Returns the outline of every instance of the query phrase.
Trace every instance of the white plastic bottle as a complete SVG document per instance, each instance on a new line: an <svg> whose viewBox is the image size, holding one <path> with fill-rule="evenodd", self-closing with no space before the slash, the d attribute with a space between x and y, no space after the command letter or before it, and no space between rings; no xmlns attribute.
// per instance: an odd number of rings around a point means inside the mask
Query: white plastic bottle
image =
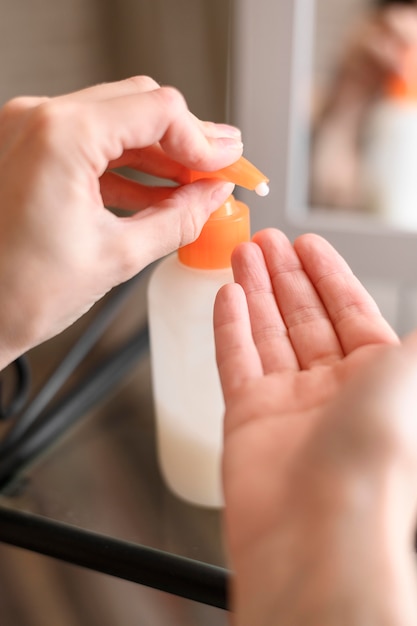
<svg viewBox="0 0 417 626"><path fill-rule="evenodd" d="M362 179L363 205L366 210L376 215L385 223L398 228L417 229L417 60L416 51L410 51L405 58L401 75L391 76L387 82L384 95L374 108L368 119L363 150L362 169Z"/></svg>
<svg viewBox="0 0 417 626"><path fill-rule="evenodd" d="M224 404L216 365L213 328L213 307L216 294L222 285L233 280L230 259L232 250L238 243L250 239L249 208L232 197L209 218L198 240L164 259L156 268L151 278L148 291L148 316L151 346L151 364L157 431L158 457L162 474L169 488L179 497L194 504L209 507L221 507L223 503L221 480L221 468Z"/></svg>

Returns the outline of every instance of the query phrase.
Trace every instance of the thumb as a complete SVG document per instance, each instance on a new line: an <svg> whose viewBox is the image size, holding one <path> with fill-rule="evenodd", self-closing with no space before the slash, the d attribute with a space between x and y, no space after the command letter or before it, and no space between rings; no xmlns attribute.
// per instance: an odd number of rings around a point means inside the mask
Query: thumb
<svg viewBox="0 0 417 626"><path fill-rule="evenodd" d="M199 235L210 214L221 206L233 192L234 184L222 181L206 179L174 189L170 197L159 202L128 218L119 218L116 230L113 234L113 247L121 272L120 281L127 280L137 273L147 265L160 258L195 240Z"/></svg>

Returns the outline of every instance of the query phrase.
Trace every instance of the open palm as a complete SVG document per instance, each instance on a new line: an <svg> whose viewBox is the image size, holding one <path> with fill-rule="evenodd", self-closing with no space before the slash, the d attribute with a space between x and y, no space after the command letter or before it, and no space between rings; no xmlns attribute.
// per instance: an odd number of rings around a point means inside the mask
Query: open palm
<svg viewBox="0 0 417 626"><path fill-rule="evenodd" d="M255 568L257 580L263 581L268 569L265 552L282 539L273 535L278 527L282 536L284 513L304 500L303 485L293 479L300 459L335 401L351 379L358 376L399 343L397 336L382 317L375 303L341 257L328 242L316 235L303 235L292 245L281 231L268 229L256 234L252 242L239 245L233 256L233 268L236 283L224 286L217 296L214 317L217 359L226 405L224 463L224 483L226 503L226 526L233 565L239 569ZM243 595L253 592L254 574L254 570L249 577L251 588L240 590ZM260 582L259 594L266 587ZM254 556L259 556L258 568Z"/></svg>

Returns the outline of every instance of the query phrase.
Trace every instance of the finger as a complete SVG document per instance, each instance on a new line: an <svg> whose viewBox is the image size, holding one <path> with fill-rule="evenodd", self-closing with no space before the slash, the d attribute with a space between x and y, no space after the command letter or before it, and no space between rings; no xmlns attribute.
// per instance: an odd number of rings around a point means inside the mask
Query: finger
<svg viewBox="0 0 417 626"><path fill-rule="evenodd" d="M246 298L241 286L235 283L222 286L216 297L214 308L214 327L217 364L225 400L249 380L262 375L262 367L257 348L254 343L251 330L251 325Z"/></svg>
<svg viewBox="0 0 417 626"><path fill-rule="evenodd" d="M375 302L350 269L347 263L327 241L317 235L308 234L300 237L294 242L294 247L302 263L306 273L320 296L345 354L348 354L359 347L370 344L383 343L398 343L398 338L381 314Z"/></svg>
<svg viewBox="0 0 417 626"><path fill-rule="evenodd" d="M270 278L261 249L257 244L250 242L241 244L234 250L232 257L232 263L235 281L243 287L247 301L252 329L253 338L261 360L265 373L287 369L299 370L298 361L288 334L287 328L278 308Z"/></svg>
<svg viewBox="0 0 417 626"><path fill-rule="evenodd" d="M189 182L189 168L188 168L169 157L159 144L155 144L144 148L125 151L118 159L109 163L109 169L121 167L125 167L164 179L171 180L180 183L184 183Z"/></svg>
<svg viewBox="0 0 417 626"><path fill-rule="evenodd" d="M161 88L153 91L92 103L85 103L80 111L81 121L93 136L94 144L100 147L106 160L105 165L121 156L124 150L146 147L158 142L170 157L190 169L217 170L234 162L241 156L243 147L241 141L231 137L207 137L203 130L203 126L196 121L187 108L185 101L179 92L171 88Z"/></svg>
<svg viewBox="0 0 417 626"><path fill-rule="evenodd" d="M124 167L128 167L151 175L181 183L185 183L189 182L189 168L183 165L169 156L162 148L158 142L154 144L140 149L127 150L117 159L109 163L109 168ZM224 124L215 124L208 122L200 122L199 120L195 122L200 125L207 137L215 138L228 137L235 137L240 140L241 135L239 130Z"/></svg>
<svg viewBox="0 0 417 626"><path fill-rule="evenodd" d="M128 166L150 174L180 182L188 182L188 173L189 169L170 158L162 149L158 143L138 151L126 151L121 157L110 163L110 167ZM118 98L125 96L139 94L159 89L160 85L153 79L148 76L134 76L120 81L100 84L60 96L56 99L68 101L89 101L93 102ZM189 111L190 122L200 129L206 137L212 139L233 138L241 142L241 133L239 129L231 125L200 120Z"/></svg>
<svg viewBox="0 0 417 626"><path fill-rule="evenodd" d="M314 286L306 273L298 256L292 245L282 232L274 229L268 229L257 233L254 237L254 241L261 247L272 283L277 304L288 331L289 337L301 368L308 368L314 365L323 364L339 359L343 354L342 350L332 323Z"/></svg>
<svg viewBox="0 0 417 626"><path fill-rule="evenodd" d="M92 101L92 102L111 99L129 95L140 94L160 88L160 85L153 79L147 76L134 76L119 81L103 83L92 86L56 97L56 99L67 101Z"/></svg>
<svg viewBox="0 0 417 626"><path fill-rule="evenodd" d="M100 189L103 200L103 204L107 207L116 208L131 211L136 211L144 209L150 205L154 205L168 198L172 195L173 187L155 186L148 186L122 176L113 172L106 172L100 179Z"/></svg>
<svg viewBox="0 0 417 626"><path fill-rule="evenodd" d="M112 260L116 259L120 268L119 282L127 280L148 264L163 256L196 239L200 233L211 212L217 209L230 195L234 188L233 184L222 181L204 180L173 189L170 196L154 205L148 207L134 215L121 219L111 220L111 229L108 234L108 239L105 249Z"/></svg>
<svg viewBox="0 0 417 626"><path fill-rule="evenodd" d="M109 169L125 167L160 178L174 181L181 184L185 184L189 182L190 178L190 168L183 165L169 156L158 143L139 149L127 150L117 159L108 164Z"/></svg>

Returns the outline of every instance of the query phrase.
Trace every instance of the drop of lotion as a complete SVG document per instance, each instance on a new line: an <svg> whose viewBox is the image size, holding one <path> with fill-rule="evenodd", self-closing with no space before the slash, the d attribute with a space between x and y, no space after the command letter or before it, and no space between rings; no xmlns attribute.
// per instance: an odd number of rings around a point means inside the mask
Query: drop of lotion
<svg viewBox="0 0 417 626"><path fill-rule="evenodd" d="M263 181L256 186L255 190L256 194L262 197L266 196L268 195L270 190L268 184L264 181Z"/></svg>

